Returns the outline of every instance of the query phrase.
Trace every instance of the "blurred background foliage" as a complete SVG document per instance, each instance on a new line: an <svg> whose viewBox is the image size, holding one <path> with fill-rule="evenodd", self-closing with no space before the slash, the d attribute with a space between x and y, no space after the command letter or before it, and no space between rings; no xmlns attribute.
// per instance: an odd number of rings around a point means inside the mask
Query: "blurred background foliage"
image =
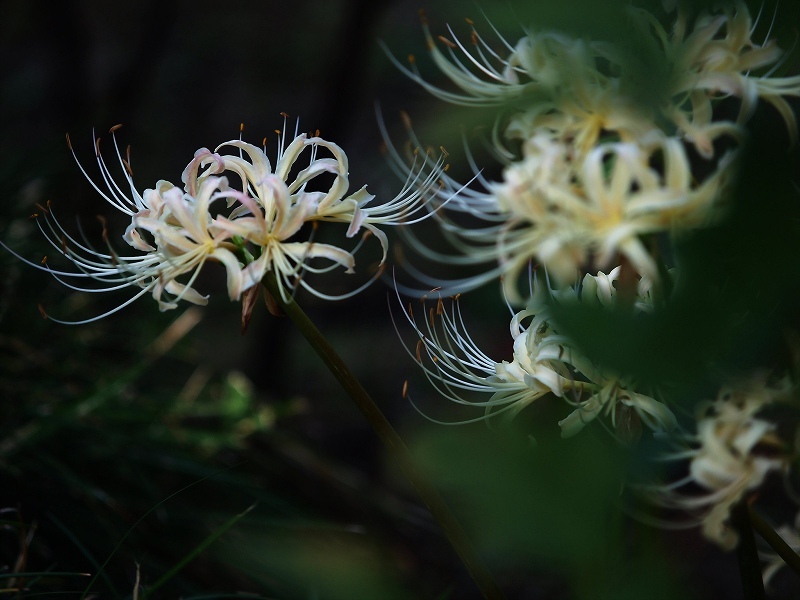
<svg viewBox="0 0 800 600"><path fill-rule="evenodd" d="M239 334L239 306L231 304L211 267L199 288L212 294L209 306L161 313L148 298L89 326L65 327L42 319L36 304L63 318L84 318L112 308L122 299L74 294L3 251L0 263L0 592L8 597L123 598L141 597L326 599L393 598L477 598L477 592L429 515L384 455L376 437L289 323L258 307L245 337ZM377 100L396 144L405 136L397 111L406 110L428 144L448 146L454 173L463 173L462 124L477 156L486 122L433 100L394 68L375 42L380 38L400 60L414 53L425 77L440 78L427 58L417 12L421 3L359 0L139 2L3 0L0 39L2 135L0 139L0 236L18 252L36 261L48 250L28 215L49 199L66 225L77 215L90 233L99 233L93 215L112 213L81 176L63 140L66 130L89 173L94 174L92 128L105 139L108 128L121 121L120 142L130 144L135 183L140 191L162 178L176 182L195 149L235 138L243 121L245 139L256 143L282 125L280 110L343 147L350 157L351 183L390 198L400 186L383 159L374 106ZM737 598L740 592L733 558L704 543L696 531L670 533L645 527L618 510L622 480L645 467L635 448L618 449L598 426L568 442L559 441L553 406L545 402L522 414L512 428L444 427L427 424L400 396L406 379L426 409L455 421L460 415L435 396L400 345L388 317L387 289L379 284L351 301L327 305L301 294L301 303L400 430L464 523L509 598ZM784 175L794 168L781 149L755 153L743 170L740 199L756 197L724 225L686 240L676 253L688 271L676 311L645 327L576 312L565 317L593 355L649 378L680 370L691 390L704 389L708 373L756 363L794 313L797 281L796 193ZM435 35L447 35L446 22L468 40L467 16L489 33L481 12L513 43L529 25L608 39L631 39L619 12L627 2L485 2L475 5L452 1L422 3ZM472 334L490 356L509 357L508 313L497 286L489 286L463 299ZM793 7L781 6L776 36L797 24Z"/></svg>

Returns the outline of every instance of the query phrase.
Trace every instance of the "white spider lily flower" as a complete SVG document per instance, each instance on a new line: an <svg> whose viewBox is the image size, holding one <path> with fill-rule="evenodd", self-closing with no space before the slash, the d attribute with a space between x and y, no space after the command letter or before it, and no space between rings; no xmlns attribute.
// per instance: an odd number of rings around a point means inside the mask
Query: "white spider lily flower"
<svg viewBox="0 0 800 600"><path fill-rule="evenodd" d="M499 40L501 51L495 51L479 34L470 21L472 51L458 39L452 29L448 27L454 42L442 36L438 39L448 48L444 54L430 32L427 22L422 22L430 54L437 67L461 92L450 92L428 82L420 75L414 59L408 69L387 52L391 60L399 69L433 95L443 100L459 105L497 107L501 109L496 125L508 139L524 141L536 132L547 131L552 137L571 142L576 151L586 152L596 144L602 135L612 135L624 142L633 141L657 129L655 115L650 114L620 90L620 80L602 72L598 65L598 58L607 59L592 44L555 32L528 33L513 46L492 27ZM514 156L495 138L496 151L509 158Z"/></svg>
<svg viewBox="0 0 800 600"><path fill-rule="evenodd" d="M510 418L535 400L551 393L561 395L566 390L581 389L587 384L571 379L568 369L559 362L569 349L564 347L562 338L535 324L524 326L521 321L535 315L524 312L514 316L511 323L511 333L514 340L514 359L510 362L497 362L484 353L472 339L465 325L458 299L454 298L449 311L440 296L437 300L435 308L427 308L425 296L422 301L424 325L419 325L415 319L411 303L403 313L419 339L414 350L403 342L407 353L419 364L430 383L442 396L460 405L482 408L484 412L482 416L462 421L450 422L436 420L417 408L421 414L428 419L441 424L464 424L488 419L503 414ZM540 335L525 336L532 327L536 327ZM488 399L479 399L484 395L489 395ZM395 322L398 336L402 337Z"/></svg>
<svg viewBox="0 0 800 600"><path fill-rule="evenodd" d="M427 82L419 73L414 56L409 57L410 69L403 65L385 48L389 58L400 70L436 97L452 103L468 106L498 106L523 97L535 103L540 100L543 108L551 104L551 97L564 82L567 71L578 78L588 72L589 78L595 75L591 55L584 43L551 31L524 37L514 47L493 27L500 45L508 55L507 59L492 48L480 35L470 19L472 52L463 44L448 25L448 29L454 41L438 35L438 40L445 45L447 54L443 53L430 31L427 20L423 15L422 26L431 58L441 71L462 93L450 92ZM457 56L456 49L461 51L464 61Z"/></svg>
<svg viewBox="0 0 800 600"><path fill-rule="evenodd" d="M505 296L516 306L524 303L518 287L531 260L544 266L560 285L574 285L580 272L588 268L608 269L624 255L639 275L655 282L659 279L656 263L644 243L649 236L666 233L672 235L711 224L723 215L723 192L731 179L736 150L727 153L706 179L698 181L692 171L686 148L680 140L655 134L636 143L604 143L583 155L576 155L571 145L543 133L530 137L522 146L523 157L504 168L502 182L491 182L477 174L475 180L485 190L469 189L470 193L458 192L464 186L443 175L442 199L458 194L436 217L444 235L457 252L451 255L431 249L411 233L405 232L416 252L433 261L465 265L488 265L483 274L460 280L441 280L414 273L424 285L440 287L448 294L469 290L502 275ZM467 226L457 213L467 213L471 218ZM391 156L396 163L402 160L396 152Z"/></svg>
<svg viewBox="0 0 800 600"><path fill-rule="evenodd" d="M239 140L230 141L220 145L213 154L205 149L200 153L201 163L208 165L206 172L185 172L185 181L200 180L211 170L233 171L242 181L242 193L228 193L229 202L239 204L227 218L218 218L219 226L248 244L256 256L243 270L244 289L258 283L267 272L274 269L285 301L289 290L299 285L321 298L334 299L349 297L359 292L371 282L341 296L330 296L311 286L303 277L304 272L318 273L325 272L338 265L353 274L355 265L354 255L361 243L351 250L312 241L298 242L288 240L299 233L304 224L339 223L347 225L345 238L354 238L362 228L379 240L382 249L381 268L387 258L388 238L379 227L414 223L427 218L433 213L426 207L432 188L437 187L444 164L444 156L434 161L427 158L415 164L410 170L400 193L388 202L369 205L376 198L363 187L349 195L348 157L339 146L318 136L296 135L287 146L285 133L280 135L274 171L265 150ZM325 174L334 174L334 180L325 191L306 189ZM330 263L327 267L314 267L306 261L322 258ZM225 147L239 148L240 155L218 154ZM308 164L295 174L298 161L305 154ZM331 156L321 157L322 150Z"/></svg>
<svg viewBox="0 0 800 600"><path fill-rule="evenodd" d="M697 434L684 436L688 447L664 458L678 460L689 459L689 475L673 483L650 488L652 500L659 505L694 515L693 524L702 524L703 535L727 551L738 544L738 535L728 524L731 507L762 484L769 473L783 471L788 468L789 458L780 439L775 432L775 424L757 415L763 408L786 396L790 389L788 379L771 386L762 376L735 387L723 389L716 400L699 405L697 412ZM703 492L699 494L680 491L684 487L699 487Z"/></svg>
<svg viewBox="0 0 800 600"><path fill-rule="evenodd" d="M81 321L69 322L46 315L50 319L63 324L80 324L97 320L118 311L146 293L150 292L162 311L176 308L178 301L183 300L204 306L209 298L200 294L192 287L201 269L208 260L222 263L228 273L228 291L232 300L238 300L242 291L242 268L234 253L236 246L229 241L230 235L215 226L209 215L209 205L221 196L214 193L217 188L226 186L225 178L214 178L205 181L196 198L183 193L179 188L171 187L159 197L165 202L161 218L149 217L147 209L135 214L131 220L138 233L131 244L139 249L149 247L146 255L121 255L109 247L107 252L98 252L87 242L79 242L62 227L53 213L52 206L42 207L37 215L37 223L52 247L61 254L76 268L77 272L52 269L45 257L40 266L23 259L27 263L47 271L63 284L76 291L88 292L113 291L132 286L142 288L132 298L102 315ZM96 287L81 287L69 283L70 278L89 279ZM153 237L156 248L142 241L139 230L146 231ZM103 239L108 245L108 236L104 223ZM189 280L185 283L178 282L178 278L187 275ZM169 212L169 222L163 216Z"/></svg>
<svg viewBox="0 0 800 600"><path fill-rule="evenodd" d="M73 290L93 292L119 290L130 286L141 288L132 298L97 318L74 322L85 323L113 313L150 291L162 311L175 308L180 299L204 305L209 297L199 294L193 286L203 266L209 261L221 263L226 268L229 299L239 300L243 292L258 284L267 272L275 271L284 301L298 284L323 299L339 299L354 295L374 281L382 273L380 268L370 280L351 292L336 297L323 293L304 280L305 273L326 273L339 266L349 273L354 272L355 254L369 234L379 239L382 250L381 268L387 258L388 239L378 226L392 226L424 220L436 212L426 206L445 166L443 156L436 160L426 157L410 170L399 194L388 202L371 204L375 197L366 191L366 186L348 196L348 159L340 147L317 136L298 135L286 146L286 136L279 131L278 150L274 171L264 150L237 139L221 145L215 152L201 147L182 173L183 191L164 179L140 195L133 185L129 156L123 159L114 137L115 150L126 184L118 184L99 152L99 139L95 143L97 161L104 188L93 181L76 157L80 169L100 196L131 219L122 237L129 246L142 254L120 254L111 248L104 225L103 238L109 250L99 252L84 238L80 242L57 221L50 206L41 208L39 226L52 246L70 262L75 271L58 270L23 259L29 264L46 271ZM345 238L353 238L363 229L362 239L349 249L312 240L318 223L343 223ZM294 240L308 222L312 226L309 240ZM96 287L79 287L67 282L73 277L92 282ZM230 188L227 172L237 175L242 189ZM222 148L237 147L238 155L219 154ZM303 154L309 161L302 169L298 160ZM317 259L327 260L327 266L309 264ZM333 173L333 182L318 176ZM332 156L320 157L321 150Z"/></svg>
<svg viewBox="0 0 800 600"><path fill-rule="evenodd" d="M206 260L221 262L227 270L227 286L230 300L239 300L244 290L242 268L234 251L236 247L230 240L231 234L214 219L210 218L209 207L212 202L226 197L227 178L210 177L202 182L195 197L174 187L166 191L163 196L165 206L169 211L169 218L137 214L133 218L134 228L150 232L157 246L152 255L162 259L158 263L148 266L148 273L153 279L153 296L162 311L176 308L179 300L183 299L196 304L206 304L209 296L202 296L191 288ZM181 285L176 278L191 272L189 282ZM164 290L175 297L165 302L161 297ZM137 269L121 264L134 274Z"/></svg>
<svg viewBox="0 0 800 600"><path fill-rule="evenodd" d="M513 348L512 360L496 362L480 350L468 333L456 298L448 312L441 297L423 320L424 326L415 321L411 305L404 314L419 338L415 350L406 345L407 352L414 358L437 391L455 403L484 408L483 416L462 422L472 422L503 414L510 419L534 401L548 394L561 398L575 409L560 424L563 438L573 435L604 411L615 426L621 406L629 408L653 431L669 431L676 426L675 417L666 405L645 394L634 391L632 382L619 379L600 371L580 352L569 338L558 332L549 310L549 302L569 303L579 301L613 303L615 298L613 283L620 274L618 268L607 275L586 276L583 289L577 286L554 290L534 277L531 299L526 309L513 314L510 326ZM641 293L649 290L649 282L640 282L640 302L648 302L647 297ZM486 400L472 399L483 394L490 395Z"/></svg>
<svg viewBox="0 0 800 600"><path fill-rule="evenodd" d="M42 312L46 317L63 324L81 324L95 321L118 311L147 293L151 293L162 311L175 308L179 299L204 305L208 299L192 288L201 269L208 260L222 263L228 274L228 288L231 299L238 299L241 293L241 267L234 253L236 248L225 231L214 229L208 206L216 200L215 189L228 187L225 178L210 179L198 190L196 197L184 193L167 181L159 181L156 187L139 194L133 184L129 156L123 159L114 137L116 154L129 192L125 192L111 173L100 152L100 139L95 140L96 159L105 190L92 180L69 145L80 169L92 186L106 201L132 220L123 237L131 247L145 254L119 254L110 246L105 221L102 217L104 242L108 247L106 251L96 250L80 229L81 241L68 232L57 219L50 202L35 214L38 226L52 247L77 270L71 271L52 268L46 256L39 265L15 253L0 241L4 247L26 263L49 273L71 290L91 293L121 290L130 287L139 288L135 295L114 308L96 317L77 321L64 321ZM74 285L71 280L83 281L90 285ZM148 241L141 235L144 231L153 239ZM178 277L189 277L185 283L179 282ZM110 129L113 136L119 126Z"/></svg>
<svg viewBox="0 0 800 600"><path fill-rule="evenodd" d="M773 73L781 67L788 57L769 36L777 16L777 8L765 39L761 44L752 39L756 26L744 2L739 1L721 8L721 14L701 12L690 31L686 6L678 8L676 21L671 36L653 19L651 23L673 65L672 95L676 100L666 112L694 144L704 157L713 156L713 146L706 129L712 125L713 101L730 96L740 98L741 104L737 120L741 124L748 120L755 110L758 100L762 99L777 109L786 124L793 145L797 140L797 119L785 96L800 96L800 76L772 77ZM766 68L766 73L756 74Z"/></svg>
<svg viewBox="0 0 800 600"><path fill-rule="evenodd" d="M409 69L386 52L399 69L433 95L454 105L500 107L497 125L508 139L524 140L537 131L546 130L557 139L570 140L578 152L587 152L604 137L631 143L657 129L673 136L662 124L672 121L680 136L685 136L706 159L714 155L713 139L723 130L737 129L733 124L713 121L713 101L730 95L742 100L737 122L741 125L751 116L760 98L773 105L784 119L793 143L797 137L796 117L785 96L800 96L800 76L772 77L788 56L768 37L761 45L752 39L755 27L745 3L738 1L718 14L701 13L690 28L686 6L677 9L671 35L652 14L642 9L630 9L631 28L641 29L641 35L654 35L669 78L665 103L645 107L628 92L625 67L627 50L612 41L585 41L554 32L529 32L513 45L493 27L500 48L496 50L478 34L471 21L471 44L464 44L448 26L452 40L441 36L434 38L424 18L423 28L430 56L441 72L460 91L450 92L423 79L413 59ZM765 74L750 74L768 68ZM502 146L497 151L508 154Z"/></svg>

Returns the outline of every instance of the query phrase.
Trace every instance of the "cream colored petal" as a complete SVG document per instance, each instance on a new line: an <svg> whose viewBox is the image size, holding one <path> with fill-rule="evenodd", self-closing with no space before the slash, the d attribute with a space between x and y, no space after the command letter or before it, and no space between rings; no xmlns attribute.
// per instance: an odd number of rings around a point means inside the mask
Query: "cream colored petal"
<svg viewBox="0 0 800 600"><path fill-rule="evenodd" d="M223 264L226 269L227 275L227 287L230 299L234 301L238 301L243 291L245 291L242 273L242 267L237 257L229 250L222 248L218 248L210 253L210 257L212 257Z"/></svg>
<svg viewBox="0 0 800 600"><path fill-rule="evenodd" d="M591 397L564 419L557 423L561 429L561 438L567 438L572 437L581 431L586 425L597 417L603 408L603 405L598 394L596 394Z"/></svg>
<svg viewBox="0 0 800 600"><path fill-rule="evenodd" d="M298 262L308 259L319 258L326 259L345 267L347 273L354 273L355 260L352 254L338 247L326 244L303 242L301 243L290 243L282 244L281 248L283 252L291 256Z"/></svg>
<svg viewBox="0 0 800 600"><path fill-rule="evenodd" d="M297 159L299 155L307 145L308 140L306 134L302 134L297 137L286 147L276 163L275 170L275 175L281 179L286 181L294 163Z"/></svg>

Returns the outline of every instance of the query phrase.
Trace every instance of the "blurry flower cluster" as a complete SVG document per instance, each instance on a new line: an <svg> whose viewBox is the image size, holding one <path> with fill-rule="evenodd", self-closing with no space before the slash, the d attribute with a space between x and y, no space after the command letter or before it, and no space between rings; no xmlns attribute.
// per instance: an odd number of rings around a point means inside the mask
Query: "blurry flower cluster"
<svg viewBox="0 0 800 600"><path fill-rule="evenodd" d="M529 33L513 45L501 37L497 51L472 26L471 49L454 37L455 42L441 36L439 45L423 22L431 58L458 91L447 91L423 79L413 61L410 69L397 63L406 74L440 99L468 106L494 107L497 113L492 140L494 150L504 163L502 181L488 181L476 168L476 178L482 187L451 202L438 218L460 253L449 258L453 264L501 265L506 293L515 305L524 303L516 288L531 259L544 266L560 284L573 284L587 266L608 270L626 258L639 275L658 280L657 262L647 242L656 235L671 235L709 224L720 217L737 152L747 134L744 126L761 98L778 109L793 141L796 136L796 118L784 96L800 96L800 77L772 77L773 72L782 62L783 54L772 39L760 44L752 40L753 23L746 6L741 1L717 14L703 13L691 21L684 3L676 12L670 34L652 14L640 9L629 12L630 26L655 73L642 73L632 62L630 49L610 42L589 42L556 32ZM450 291L464 291L497 276L499 270L493 267L484 277L435 283ZM713 108L720 99L736 97L741 102L736 121L716 117ZM464 186L444 174L444 187L438 192L445 200ZM458 212L486 223L477 227L461 227ZM423 256L442 261L442 255L417 244ZM645 87L657 87L656 93L644 94ZM750 73L770 67L768 72L756 75ZM400 163L405 159L396 152L393 158ZM694 152L703 160L691 160Z"/></svg>
<svg viewBox="0 0 800 600"><path fill-rule="evenodd" d="M466 187L445 172L431 207L443 238L453 246L451 255L410 232L406 239L428 261L452 266L481 265L483 273L458 279L431 277L410 264L405 269L432 293L401 283L398 290L422 296L423 318L415 317L413 302L404 311L418 341L406 347L434 387L451 402L483 409L479 415L456 423L510 418L543 397L558 398L565 416L558 423L563 438L574 435L596 420L625 445L635 444L647 429L655 441L679 448L660 457L688 464L688 475L676 481L647 487L647 495L657 506L691 513L690 525L702 525L703 535L726 550L735 547L739 538L728 522L733 506L751 497L771 473L788 473L793 451L765 411L796 402L796 384L782 371L739 376L712 402L699 402L693 412L668 401L681 372L664 381L644 380L609 367L575 340L560 319L575 308L598 319L624 317L634 324L659 313L672 302L681 277L671 250L685 235L723 222L731 210L738 166L749 139L747 124L761 100L777 111L792 145L797 139L797 119L786 97L800 97L800 76L776 77L787 56L767 34L762 42L753 38L757 26L743 1L694 14L687 3L664 3L663 18L634 7L627 14L632 38L625 43L587 40L556 31L532 31L512 44L493 27L497 42L486 41L469 19L471 42L433 35L423 14L423 28L430 56L444 77L443 86L422 75L413 56L408 67L389 56L398 68L438 99L493 114L489 148L502 165L502 177L493 181L466 148L473 177ZM460 308L459 294L499 278L511 313L511 356L498 362L482 351L469 332ZM400 172L409 159L388 143L392 161ZM632 55L632 49L644 54L650 73ZM421 143L407 121L412 147ZM435 294L435 308L425 306ZM449 304L441 297L456 294ZM607 349L620 342L610 338Z"/></svg>
<svg viewBox="0 0 800 600"><path fill-rule="evenodd" d="M704 535L725 549L733 549L738 541L738 535L727 523L731 508L748 492L759 487L770 472L787 470L790 460L787 449L776 433L776 424L759 416L759 412L768 405L790 398L791 384L787 379L773 383L761 377L721 390L716 401L699 403L696 409L696 433L676 436L675 441L684 447L666 457L675 460L689 459L689 475L669 485L655 488L652 500L668 508L683 510L697 515L697 524L702 524ZM682 488L699 487L700 493L678 492Z"/></svg>

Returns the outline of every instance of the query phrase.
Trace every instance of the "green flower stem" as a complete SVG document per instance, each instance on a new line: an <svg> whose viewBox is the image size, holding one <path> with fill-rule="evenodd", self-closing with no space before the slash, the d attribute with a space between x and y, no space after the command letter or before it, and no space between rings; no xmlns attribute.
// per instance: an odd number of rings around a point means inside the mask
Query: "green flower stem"
<svg viewBox="0 0 800 600"><path fill-rule="evenodd" d="M749 506L749 515L753 528L770 546L790 568L800 575L800 557L762 517Z"/></svg>
<svg viewBox="0 0 800 600"><path fill-rule="evenodd" d="M403 473L416 490L445 534L471 576L487 600L503 600L504 596L477 554L466 534L436 489L416 468L409 450L367 392L322 334L294 300L284 303L282 299L273 273L268 273L262 282L280 307L298 328L361 411Z"/></svg>
<svg viewBox="0 0 800 600"><path fill-rule="evenodd" d="M743 499L731 508L731 523L739 535L739 542L736 549L744 596L745 600L765 600L765 595L759 559L747 500Z"/></svg>

